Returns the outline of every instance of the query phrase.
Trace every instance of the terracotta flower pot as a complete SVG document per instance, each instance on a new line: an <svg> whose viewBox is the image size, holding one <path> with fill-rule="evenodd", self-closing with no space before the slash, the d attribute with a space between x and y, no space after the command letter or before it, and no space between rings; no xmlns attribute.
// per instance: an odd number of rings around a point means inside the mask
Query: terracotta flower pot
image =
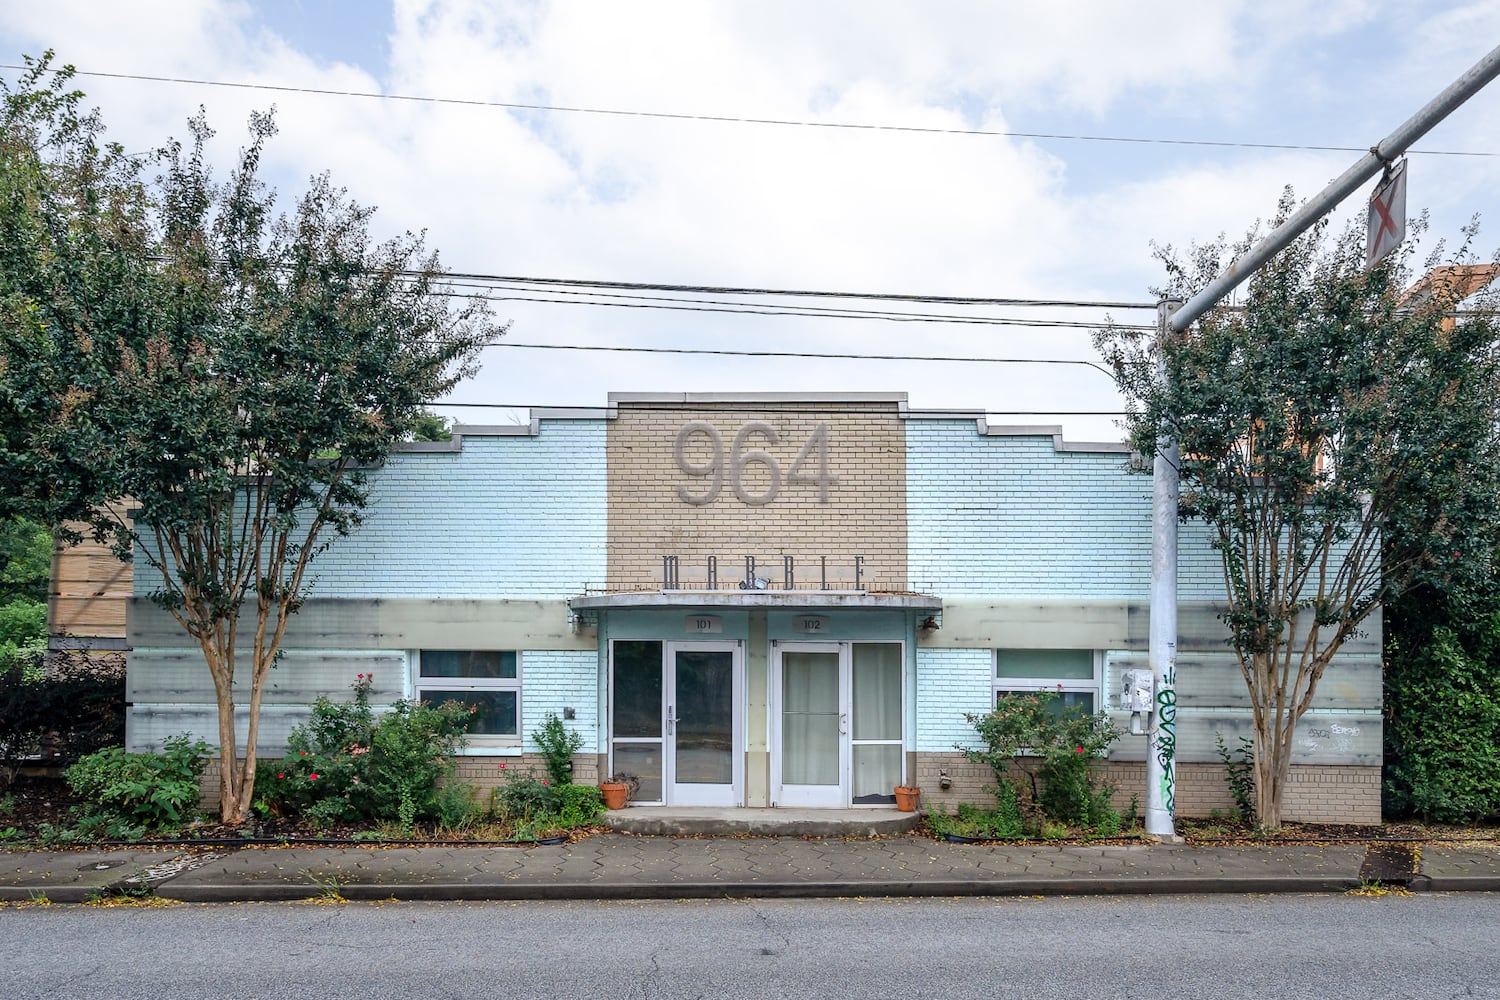
<svg viewBox="0 0 1500 1000"><path fill-rule="evenodd" d="M630 788L629 784L622 782L602 782L599 787L603 800L606 809L614 810L625 808L628 798Z"/></svg>
<svg viewBox="0 0 1500 1000"><path fill-rule="evenodd" d="M920 788L913 786L896 786L894 790L898 811L909 812L917 811Z"/></svg>

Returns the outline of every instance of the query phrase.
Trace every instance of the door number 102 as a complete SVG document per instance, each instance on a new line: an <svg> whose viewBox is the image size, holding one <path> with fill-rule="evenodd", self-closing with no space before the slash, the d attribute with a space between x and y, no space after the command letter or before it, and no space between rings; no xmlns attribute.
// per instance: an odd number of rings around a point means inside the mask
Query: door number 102
<svg viewBox="0 0 1500 1000"><path fill-rule="evenodd" d="M723 439L718 429L704 421L692 421L682 426L675 437L674 452L677 467L684 475L707 480L703 492L694 492L688 484L677 484L677 494L683 502L696 506L708 505L719 497L727 480L735 496L745 504L755 506L768 504L778 497L783 481L782 468L775 457L758 445L778 446L782 439L774 427L762 420L744 423L735 434L726 459ZM785 476L785 483L817 485L819 504L827 504L829 487L839 480L828 471L828 424L819 422L799 450ZM687 455L696 435L707 438L711 457L705 462L693 462ZM753 478L766 480L760 492L753 492L745 486L745 469L757 465L765 471Z"/></svg>

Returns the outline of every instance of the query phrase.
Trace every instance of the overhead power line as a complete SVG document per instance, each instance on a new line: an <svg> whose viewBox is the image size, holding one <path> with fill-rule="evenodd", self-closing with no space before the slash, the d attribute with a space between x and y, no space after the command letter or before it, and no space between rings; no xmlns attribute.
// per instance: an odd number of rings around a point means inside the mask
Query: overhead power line
<svg viewBox="0 0 1500 1000"><path fill-rule="evenodd" d="M919 134L954 135L1064 141L1300 151L1365 153L1367 148L1329 145L1037 132L904 125L650 111L385 93L351 90L96 71L73 70L76 75L86 77L366 99L556 113L697 122ZM1487 151L1411 149L1408 153L1447 156L1496 157L1499 153ZM0 63L0 69L24 70L29 67Z"/></svg>
<svg viewBox="0 0 1500 1000"><path fill-rule="evenodd" d="M481 345L487 348L512 348L540 350L587 351L657 354L712 355L748 357L854 360L967 363L1060 365L1091 367L1110 378L1112 373L1098 363L1080 359L1005 358L980 356L946 356L783 351L674 347L647 347L615 345L549 344L492 341Z"/></svg>
<svg viewBox="0 0 1500 1000"><path fill-rule="evenodd" d="M832 298L854 300L871 300L953 305L1124 309L1156 310L1158 303L1137 301L1109 301L1012 297L982 297L903 293L797 289L632 282L566 278L509 276L471 272L444 271L444 279L457 282L470 281L486 284L500 283L639 291L649 291L702 294ZM413 276L418 272L405 272Z"/></svg>
<svg viewBox="0 0 1500 1000"><path fill-rule="evenodd" d="M976 416L1033 416L1037 417L1092 416L1120 417L1128 415L1122 410L993 410L976 408L955 410L920 407L908 408L922 414L949 413L956 419L967 419ZM555 410L560 409L606 413L610 407L594 404L577 405L550 403L481 402L426 401L423 405L427 407L523 410ZM890 415L891 406L863 408L842 403L830 404L814 401L789 399L785 401L745 401L736 403L736 410L783 410L792 405L815 408L828 405L837 405L840 413L855 415ZM632 411L679 411L687 404L666 402L650 403L631 401L628 405Z"/></svg>
<svg viewBox="0 0 1500 1000"><path fill-rule="evenodd" d="M873 320L895 322L1006 326L1039 328L1099 329L1107 323L1083 321L907 313L871 310L794 307L781 308L750 303L716 303L699 300L617 301L585 301L522 295L434 291L438 295L502 302L519 302L730 314L836 319ZM1154 326L1113 324L1113 329L1154 330Z"/></svg>

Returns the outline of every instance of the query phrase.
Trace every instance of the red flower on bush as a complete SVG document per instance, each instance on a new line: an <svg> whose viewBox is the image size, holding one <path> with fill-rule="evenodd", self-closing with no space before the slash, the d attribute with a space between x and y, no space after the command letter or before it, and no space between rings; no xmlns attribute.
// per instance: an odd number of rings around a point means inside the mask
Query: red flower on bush
<svg viewBox="0 0 1500 1000"><path fill-rule="evenodd" d="M285 775L284 776L284 772L278 772L277 777L279 779L284 779Z"/></svg>
<svg viewBox="0 0 1500 1000"><path fill-rule="evenodd" d="M312 773L309 779L315 781L319 777L317 773Z"/></svg>
<svg viewBox="0 0 1500 1000"><path fill-rule="evenodd" d="M1084 749L1081 746L1076 748L1076 752L1082 754L1080 753L1084 753Z"/></svg>
<svg viewBox="0 0 1500 1000"><path fill-rule="evenodd" d="M544 779L541 783L544 787L549 785L549 781Z"/></svg>

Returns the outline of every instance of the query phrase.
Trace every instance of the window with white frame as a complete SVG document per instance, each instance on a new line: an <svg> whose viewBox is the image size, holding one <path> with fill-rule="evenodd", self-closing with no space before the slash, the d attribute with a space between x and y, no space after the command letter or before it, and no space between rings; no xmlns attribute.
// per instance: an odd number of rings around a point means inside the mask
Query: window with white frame
<svg viewBox="0 0 1500 1000"><path fill-rule="evenodd" d="M415 699L420 702L437 703L456 701L475 707L476 712L468 731L470 745L482 746L515 745L520 743L521 681L520 658L516 651L465 650L421 650L418 655L415 684Z"/></svg>
<svg viewBox="0 0 1500 1000"><path fill-rule="evenodd" d="M1031 694L1041 691L1055 692L1060 697L1053 703L1062 712L1077 710L1090 715L1100 710L1102 704L1101 683L1102 668L1100 656L1094 650L1052 649L999 649L995 651L994 690L992 702L1005 694Z"/></svg>

